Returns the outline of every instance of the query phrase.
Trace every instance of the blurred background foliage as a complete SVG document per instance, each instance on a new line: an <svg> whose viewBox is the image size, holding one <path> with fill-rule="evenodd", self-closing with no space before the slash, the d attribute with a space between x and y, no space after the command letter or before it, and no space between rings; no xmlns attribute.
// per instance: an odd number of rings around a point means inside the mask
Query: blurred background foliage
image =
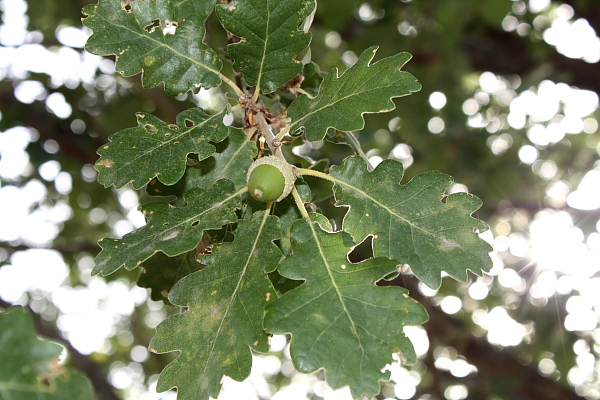
<svg viewBox="0 0 600 400"><path fill-rule="evenodd" d="M600 295L600 135L597 118L600 87L600 3L595 0L411 0L321 0L312 25L312 59L322 72L349 67L366 47L379 46L376 60L405 50L414 56L405 68L424 85L421 92L396 100L397 109L387 114L368 115L366 129L356 134L372 165L390 157L404 162L406 179L433 168L452 175L456 181L448 192L472 192L485 202L476 216L488 222L491 230L483 236L494 244L494 269L487 275L460 284L447 278L438 292L419 284L408 271L391 283L409 287L413 296L427 307L432 319L422 327L409 330L421 359L414 367L391 366L393 381L384 384L380 398L419 399L600 399ZM170 123L182 110L196 105L218 112L228 100L220 88L170 99L160 87L142 90L139 76L127 79L115 74L113 60L90 55L82 49L89 32L80 25L82 0L2 0L0 35L0 309L23 306L31 311L39 333L63 343L68 354L61 362L83 371L91 379L98 399L175 399L174 392L155 394L157 375L173 356L149 354L147 346L157 324L177 310L135 284L140 271L120 271L106 278L90 277L99 238L120 236L145 223L137 208L149 198L128 188L105 189L95 181L95 152L115 131L136 125L135 112L149 112ZM324 382L322 374L302 375L294 372L284 337L273 337L271 354L256 356L252 376L240 384L226 379L221 398L278 399L347 399L348 391L333 392ZM335 165L353 150L327 141L296 149L298 153L316 160L326 157ZM209 19L207 41L222 53L228 38L213 14ZM307 70L306 91L315 92L320 76ZM332 199L324 199L318 206L331 209ZM279 100L289 103L289 93Z"/></svg>

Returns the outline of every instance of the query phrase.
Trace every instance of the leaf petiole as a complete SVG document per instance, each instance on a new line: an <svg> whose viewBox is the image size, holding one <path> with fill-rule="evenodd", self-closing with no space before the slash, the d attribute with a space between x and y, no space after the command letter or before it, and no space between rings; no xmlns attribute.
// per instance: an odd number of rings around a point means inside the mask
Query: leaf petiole
<svg viewBox="0 0 600 400"><path fill-rule="evenodd" d="M296 175L306 175L313 176L327 180L331 182L336 183L342 185L347 185L346 182L340 180L331 176L330 174L315 170L303 168L296 168Z"/></svg>
<svg viewBox="0 0 600 400"><path fill-rule="evenodd" d="M314 96L310 94L303 89L298 87L299 88L295 88L295 89L298 93L306 95L309 99L314 99Z"/></svg>
<svg viewBox="0 0 600 400"><path fill-rule="evenodd" d="M292 190L292 194L297 205L302 215L306 221L310 221L310 218L308 213L300 196L295 186Z"/></svg>
<svg viewBox="0 0 600 400"><path fill-rule="evenodd" d="M261 87L257 86L255 88L254 96L253 94L252 100L255 102L257 102L259 97L260 92L260 88Z"/></svg>
<svg viewBox="0 0 600 400"><path fill-rule="evenodd" d="M239 97L244 95L244 93L233 81L223 74L221 73L219 73L219 78L220 76L221 80L228 84L234 91L237 95Z"/></svg>

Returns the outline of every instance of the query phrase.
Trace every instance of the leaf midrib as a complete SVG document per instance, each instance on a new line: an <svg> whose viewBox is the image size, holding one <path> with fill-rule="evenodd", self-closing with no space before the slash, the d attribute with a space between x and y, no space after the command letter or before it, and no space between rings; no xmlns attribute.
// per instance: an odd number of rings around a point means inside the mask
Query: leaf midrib
<svg viewBox="0 0 600 400"><path fill-rule="evenodd" d="M397 213L386 205L371 196L366 192L340 179L334 177L330 175L330 180L337 184L345 186L356 192L360 194L367 199L371 201L381 208L385 210L391 215L395 217L408 225L412 228L420 231L429 236L436 237L433 232L431 232L412 223L412 221ZM419 193L426 189L424 188L417 193L404 201L405 202L416 196Z"/></svg>
<svg viewBox="0 0 600 400"><path fill-rule="evenodd" d="M240 276L237 283L235 288L232 293L227 302L227 307L220 324L215 335L215 339L209 351L208 357L203 370L203 376L205 373L207 368L213 352L217 342L220 335L221 330L233 303L235 297L238 293L239 288L244 277L246 273L248 267L251 262L253 255L258 243L269 216L269 212L265 211L255 239L252 245L251 250L248 254L244 267L239 276ZM199 324L202 321L198 321Z"/></svg>
<svg viewBox="0 0 600 400"><path fill-rule="evenodd" d="M336 280L332 274L331 267L327 259L322 247L317 233L313 224L314 223L309 222L308 224L311 230L314 239L317 245L318 250L322 260L326 268L328 274L332 283L332 287L335 289L336 293L346 315L352 326L353 332L358 335L357 325L355 323L344 301L344 296L338 288ZM366 351L361 341L358 336L355 336L361 350L361 359L363 359L366 353ZM361 366L360 371L360 377L363 381L362 367Z"/></svg>

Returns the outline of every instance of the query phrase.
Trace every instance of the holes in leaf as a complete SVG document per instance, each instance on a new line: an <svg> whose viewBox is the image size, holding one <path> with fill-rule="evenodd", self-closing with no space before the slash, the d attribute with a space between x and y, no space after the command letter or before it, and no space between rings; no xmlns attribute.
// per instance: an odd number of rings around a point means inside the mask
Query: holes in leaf
<svg viewBox="0 0 600 400"><path fill-rule="evenodd" d="M357 263L373 257L373 236L367 236L360 244L356 245L348 255L348 259L353 263Z"/></svg>
<svg viewBox="0 0 600 400"><path fill-rule="evenodd" d="M147 124L143 127L145 128L147 132L152 133L156 133L158 132L158 128L157 130L156 126L149 124Z"/></svg>
<svg viewBox="0 0 600 400"><path fill-rule="evenodd" d="M185 119L185 126L189 128L196 126L194 125L196 124L192 121L188 119Z"/></svg>
<svg viewBox="0 0 600 400"><path fill-rule="evenodd" d="M121 6L122 10L126 12L127 13L131 13L132 11L132 7L129 1L127 2L121 2Z"/></svg>
<svg viewBox="0 0 600 400"><path fill-rule="evenodd" d="M174 124L169 124L168 127L169 129L174 130L178 130L181 128L178 125Z"/></svg>
<svg viewBox="0 0 600 400"><path fill-rule="evenodd" d="M199 221L195 221L190 225L193 227L197 226L199 223Z"/></svg>
<svg viewBox="0 0 600 400"><path fill-rule="evenodd" d="M165 21L165 26L162 31L163 35L171 34L169 35L175 35L178 26L178 22L176 21L171 21L167 18Z"/></svg>
<svg viewBox="0 0 600 400"><path fill-rule="evenodd" d="M151 23L145 26L144 29L146 32L151 33L155 32L157 28L161 27L161 23L160 19L157 18L153 20L152 19Z"/></svg>

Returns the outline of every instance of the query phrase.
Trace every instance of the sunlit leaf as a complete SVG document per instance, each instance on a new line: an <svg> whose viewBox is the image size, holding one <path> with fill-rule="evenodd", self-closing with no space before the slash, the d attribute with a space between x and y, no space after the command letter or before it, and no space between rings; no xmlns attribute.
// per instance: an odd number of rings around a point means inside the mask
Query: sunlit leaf
<svg viewBox="0 0 600 400"><path fill-rule="evenodd" d="M131 182L134 188L138 189L145 185L155 176L163 183L169 185L175 184L183 176L186 166L187 154L196 153L201 161L214 153L216 147L209 142L219 142L226 138L231 128L223 125L223 117L226 111L213 115L205 114L201 108L191 108L177 115L177 124L168 124L149 114L137 113L138 126L117 132L109 138L110 142L99 149L98 154L102 156L96 163L95 167L99 172L98 181L106 187L113 185L120 187Z"/></svg>
<svg viewBox="0 0 600 400"><path fill-rule="evenodd" d="M306 280L302 285L287 292L266 307L265 326L269 332L276 334L292 333L290 352L295 365L299 371L308 373L324 367L328 384L334 389L349 386L354 398L359 398L364 395L371 397L380 392L379 380L389 379L389 372L381 373L385 365L392 362L392 354L400 352L411 362L416 362L416 356L410 341L403 332L403 326L421 324L427 320L427 315L423 307L407 296L407 289L391 286L379 287L375 283L396 270L397 261L381 257L354 264L349 261L347 255L355 245L350 235L344 232L330 233L323 231L317 224L300 220L292 226L292 255L287 257L278 267L280 274L293 280Z"/></svg>
<svg viewBox="0 0 600 400"><path fill-rule="evenodd" d="M122 266L129 270L133 269L160 250L168 256L175 256L190 251L196 247L202 238L204 231L210 229L218 229L224 224L238 221L234 209L240 205L240 193L234 193L233 183L228 180L220 180L212 188L205 190L198 188L187 192L184 197L185 202L179 207L174 207L166 203L150 203L144 206L142 210L147 218L147 224L139 229L126 235L121 239L104 238L99 243L103 250L97 256L92 274L98 274L107 275L114 272Z"/></svg>
<svg viewBox="0 0 600 400"><path fill-rule="evenodd" d="M0 378L0 399L13 400L53 400L94 399L91 383L79 372L69 370L58 365L59 356L63 350L62 345L38 338L31 315L19 309L12 309L4 313L0 313L0 343L1 347Z"/></svg>
<svg viewBox="0 0 600 400"><path fill-rule="evenodd" d="M260 87L261 92L266 93L272 92L302 72L303 64L294 58L310 44L311 34L299 28L302 23L315 8L315 0L277 0L273 1L259 0L237 0L230 3L217 5L217 13L224 27L237 36L241 38L241 42L228 45L228 53L234 60L233 66L236 71L244 74L244 78L247 84Z"/></svg>
<svg viewBox="0 0 600 400"><path fill-rule="evenodd" d="M323 140L329 127L344 131L351 131L364 129L363 113L376 113L392 111L395 107L391 98L405 96L420 90L421 86L412 74L400 70L412 56L407 53L401 53L384 59L370 65L378 47L371 47L363 52L356 63L339 76L336 68L329 73L322 82L318 94L314 99L310 99L305 95L300 96L293 102L288 111L288 115L293 121L290 127L292 131L304 127L308 140L314 141Z"/></svg>
<svg viewBox="0 0 600 400"><path fill-rule="evenodd" d="M197 15L191 15L184 19L177 21L172 3L167 0L149 0L145 1L125 0L100 0L98 4L84 7L83 12L86 16L82 23L94 32L89 38L85 48L91 53L99 55L117 55L116 70L125 76L132 76L142 72L142 85L147 88L155 86L160 82L165 82L165 91L172 96L192 90L196 93L202 88L217 87L221 82L219 73L222 63L215 52L202 41L205 34L204 20Z"/></svg>
<svg viewBox="0 0 600 400"><path fill-rule="evenodd" d="M360 242L369 235L373 236L373 255L390 257L410 266L415 275L429 286L436 289L440 287L442 270L459 281L467 281L467 269L481 275L482 271L489 271L492 265L489 253L493 248L477 235L488 229L486 223L471 216L482 204L477 197L464 193L457 193L449 196L443 195L452 182L451 176L435 171L431 171L417 176L405 185L400 184L404 171L401 163L394 160L383 161L373 172L368 172L366 162L361 157L348 157L342 165L331 167L330 173L336 180L335 191L336 205L350 207L343 223L343 229Z"/></svg>
<svg viewBox="0 0 600 400"><path fill-rule="evenodd" d="M281 234L277 218L259 211L251 220L239 222L234 242L214 246L213 255L202 260L209 266L188 276L177 283L168 297L172 303L187 307L188 311L171 317L160 324L150 346L152 351L160 353L175 351L180 351L181 355L164 369L158 381L157 390L161 392L177 386L179 400L206 400L210 397L217 398L224 374L240 382L249 375L252 363L251 348L263 352L268 351L268 336L264 331L262 323L265 305L275 297L276 293L265 272L275 269L282 255L273 241Z"/></svg>

